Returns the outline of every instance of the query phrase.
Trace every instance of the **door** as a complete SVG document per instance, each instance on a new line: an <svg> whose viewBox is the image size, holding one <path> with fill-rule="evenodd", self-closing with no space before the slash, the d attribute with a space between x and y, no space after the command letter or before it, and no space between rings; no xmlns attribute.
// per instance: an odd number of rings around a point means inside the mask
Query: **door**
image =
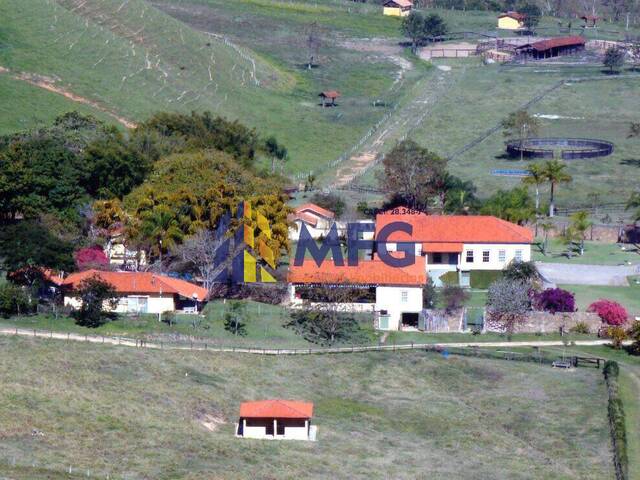
<svg viewBox="0 0 640 480"><path fill-rule="evenodd" d="M470 273L471 272L468 271L464 272L460 272L460 286L464 288L466 287L470 287Z"/></svg>

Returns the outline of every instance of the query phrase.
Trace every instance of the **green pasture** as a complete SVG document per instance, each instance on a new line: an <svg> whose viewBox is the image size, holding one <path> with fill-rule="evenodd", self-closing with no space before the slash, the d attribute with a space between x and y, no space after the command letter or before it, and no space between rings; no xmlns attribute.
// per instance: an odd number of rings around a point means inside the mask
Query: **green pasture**
<svg viewBox="0 0 640 480"><path fill-rule="evenodd" d="M377 479L451 478L542 479L613 479L605 390L600 370L583 368L570 373L535 364L439 355L428 353L381 353L311 357L270 357L187 352L150 351L70 342L1 337L0 342L0 432L0 470L13 479L84 479L87 471L99 478L205 479L215 472L216 479L271 478L287 479L339 477ZM318 427L317 443L260 441L234 438L234 430L241 401L267 398L290 398L315 402L313 423Z"/></svg>
<svg viewBox="0 0 640 480"><path fill-rule="evenodd" d="M599 265L611 265L640 264L640 253L637 247L630 244L621 244L590 241L585 241L584 251L584 255L579 255L575 247L570 247L559 238L549 238L546 256L542 252L542 239L537 239L537 243L532 246L532 259L535 261L557 263ZM567 256L570 249L572 256Z"/></svg>

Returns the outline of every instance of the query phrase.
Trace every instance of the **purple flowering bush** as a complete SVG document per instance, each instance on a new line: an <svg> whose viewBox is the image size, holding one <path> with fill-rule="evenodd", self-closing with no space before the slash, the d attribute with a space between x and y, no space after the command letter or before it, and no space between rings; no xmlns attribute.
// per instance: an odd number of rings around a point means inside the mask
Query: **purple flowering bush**
<svg viewBox="0 0 640 480"><path fill-rule="evenodd" d="M572 312L576 311L574 294L566 290L559 288L551 288L535 294L534 301L535 307L539 310L543 310L554 314L560 312Z"/></svg>

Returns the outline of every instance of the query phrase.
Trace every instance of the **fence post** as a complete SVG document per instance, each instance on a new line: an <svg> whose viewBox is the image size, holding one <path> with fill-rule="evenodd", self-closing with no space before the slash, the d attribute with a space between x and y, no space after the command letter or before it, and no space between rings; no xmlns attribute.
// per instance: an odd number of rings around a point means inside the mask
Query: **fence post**
<svg viewBox="0 0 640 480"><path fill-rule="evenodd" d="M16 326L15 331L15 335L18 335L18 329Z"/></svg>
<svg viewBox="0 0 640 480"><path fill-rule="evenodd" d="M34 328L33 333L34 331L34 337L36 337L36 331Z"/></svg>

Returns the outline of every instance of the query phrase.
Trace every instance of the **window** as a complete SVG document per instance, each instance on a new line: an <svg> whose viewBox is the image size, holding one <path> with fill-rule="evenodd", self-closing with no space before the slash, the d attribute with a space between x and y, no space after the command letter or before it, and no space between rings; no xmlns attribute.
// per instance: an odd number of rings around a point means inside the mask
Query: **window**
<svg viewBox="0 0 640 480"><path fill-rule="evenodd" d="M504 263L506 262L506 251L504 250L499 250L498 254L499 258L499 262Z"/></svg>
<svg viewBox="0 0 640 480"><path fill-rule="evenodd" d="M473 263L474 261L474 255L473 250L467 250L466 253L466 262L469 263Z"/></svg>
<svg viewBox="0 0 640 480"><path fill-rule="evenodd" d="M401 294L401 302L403 303L407 303L408 301L408 291L402 291Z"/></svg>
<svg viewBox="0 0 640 480"><path fill-rule="evenodd" d="M488 263L490 260L490 251L488 250L484 250L483 253L483 263Z"/></svg>
<svg viewBox="0 0 640 480"><path fill-rule="evenodd" d="M516 261L521 262L523 259L523 251L519 249L517 250L515 250L515 257L514 257Z"/></svg>
<svg viewBox="0 0 640 480"><path fill-rule="evenodd" d="M441 264L442 262L442 253L434 253L433 256L433 263L436 264Z"/></svg>

